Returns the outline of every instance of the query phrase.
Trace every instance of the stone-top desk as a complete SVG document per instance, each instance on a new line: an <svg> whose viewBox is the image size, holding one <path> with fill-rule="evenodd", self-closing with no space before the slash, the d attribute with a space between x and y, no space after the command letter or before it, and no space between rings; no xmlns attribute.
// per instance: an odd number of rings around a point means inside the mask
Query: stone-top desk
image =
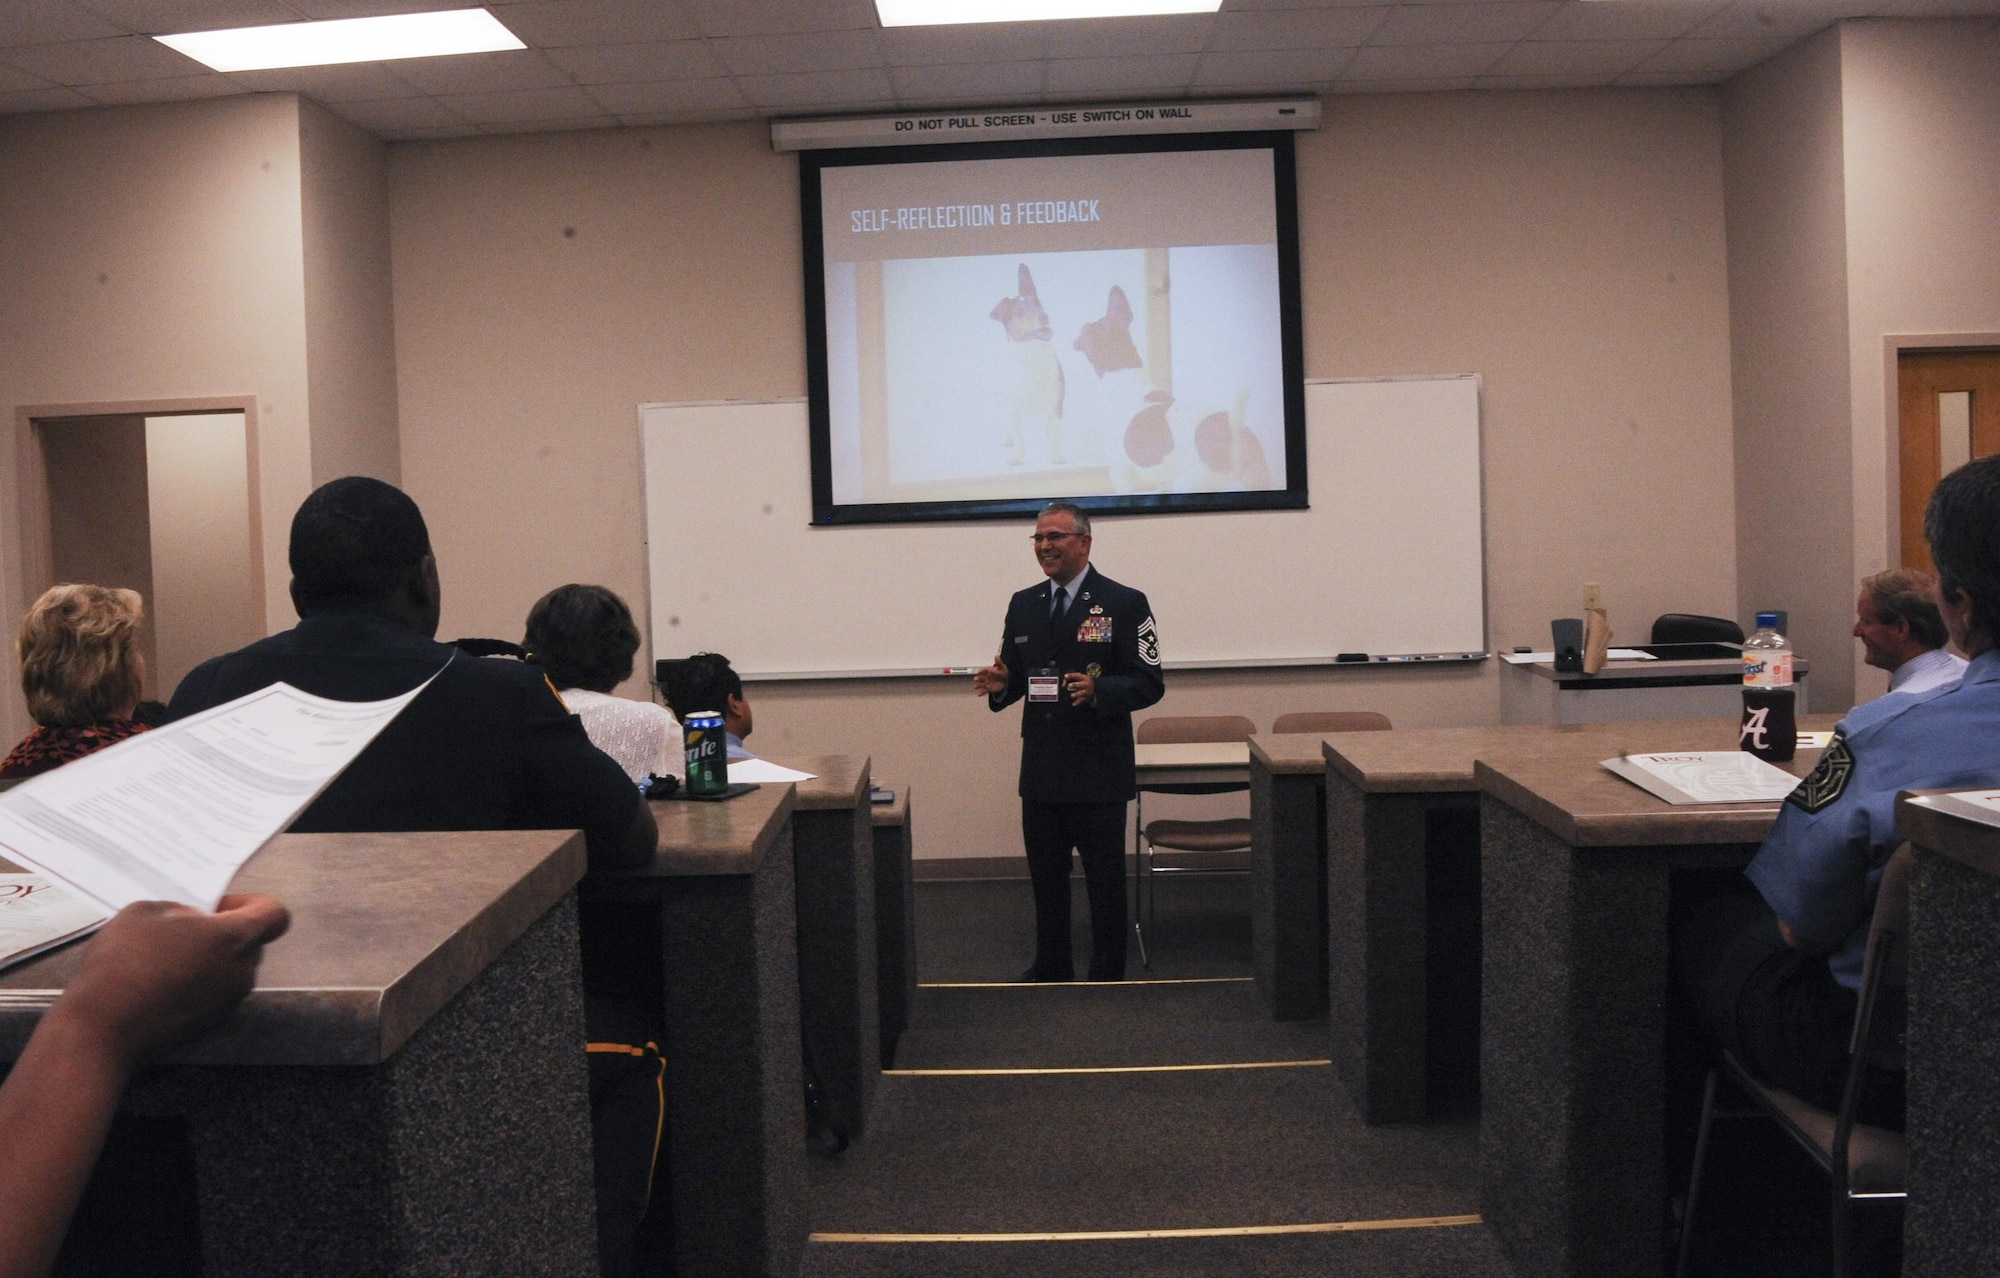
<svg viewBox="0 0 2000 1278"><path fill-rule="evenodd" d="M212 1278L490 1273L568 1275L596 1273L595 1215L576 914L571 890L585 870L583 837L572 831L282 835L239 873L231 890L272 894L292 910L291 930L266 950L254 990L228 1024L138 1080L124 1098L127 1111L185 1119L194 1155L203 1272ZM0 1060L15 1060L46 1006L76 971L82 947L67 947L0 974Z"/></svg>
<svg viewBox="0 0 2000 1278"><path fill-rule="evenodd" d="M1616 750L1729 749L1736 744L1736 722L1634 724L1618 738L1585 732L1481 756L1474 769L1480 786L1483 929L1480 1162L1482 1213L1519 1275L1635 1275L1659 1274L1664 1258L1664 1077L1670 876L1674 870L1744 866L1777 818L1779 803L1672 806L1598 766ZM1821 752L1802 748L1787 769L1803 777Z"/></svg>
<svg viewBox="0 0 2000 1278"><path fill-rule="evenodd" d="M805 1031L834 1120L853 1139L862 1136L881 1068L873 821L869 756L827 755L789 757L772 761L815 775L797 784L797 809L794 816L799 984Z"/></svg>
<svg viewBox="0 0 2000 1278"><path fill-rule="evenodd" d="M1278 1021L1309 1019L1326 1012L1328 1003L1326 859L1324 790L1327 764L1322 748L1328 733L1253 735L1249 741L1250 775L1253 970L1258 990Z"/></svg>
<svg viewBox="0 0 2000 1278"><path fill-rule="evenodd" d="M1668 653L1675 649L1714 650L1718 655L1704 659L1611 660L1595 675L1556 671L1552 661L1533 663L1500 662L1502 724L1571 724L1732 717L1739 714L1742 661L1733 644L1662 645L1649 651ZM1797 712L1807 711L1810 661L1795 656L1794 666Z"/></svg>
<svg viewBox="0 0 2000 1278"><path fill-rule="evenodd" d="M1907 1130L1909 1139L1904 1271L1911 1278L1953 1278L2000 1269L2000 1099L1993 1084L2000 1075L2000 997L1995 994L1995 972L2000 970L2000 829L1931 807L1931 800L1906 798L1898 804L1898 833L1916 847L1911 907Z"/></svg>
<svg viewBox="0 0 2000 1278"><path fill-rule="evenodd" d="M913 842L910 787L905 784L885 786L895 794L891 803L872 805L880 1056L881 1068L891 1069L900 1034L907 1028L915 1000L917 980L913 871Z"/></svg>
<svg viewBox="0 0 2000 1278"><path fill-rule="evenodd" d="M793 785L767 784L724 802L667 801L651 804L659 830L658 851L648 867L591 876L582 887L587 921L619 929L633 962L658 964L651 992L665 1035L669 1077L664 1166L656 1173L654 1199L671 1207L674 1274L788 1278L796 1272L809 1229L792 845ZM655 1273L666 1271L666 1257L641 1255Z"/></svg>

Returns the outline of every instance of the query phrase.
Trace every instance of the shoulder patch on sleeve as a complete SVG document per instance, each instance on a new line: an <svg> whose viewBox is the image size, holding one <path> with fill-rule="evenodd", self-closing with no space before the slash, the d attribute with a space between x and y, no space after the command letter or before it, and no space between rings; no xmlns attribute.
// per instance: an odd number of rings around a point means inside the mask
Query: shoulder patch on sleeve
<svg viewBox="0 0 2000 1278"><path fill-rule="evenodd" d="M1814 770L1789 795L1787 801L1810 814L1817 814L1836 801L1844 794L1854 770L1854 756L1844 736L1837 732Z"/></svg>
<svg viewBox="0 0 2000 1278"><path fill-rule="evenodd" d="M1139 656L1149 665L1160 666L1160 660L1158 640L1154 619L1149 615L1139 626L1136 632Z"/></svg>

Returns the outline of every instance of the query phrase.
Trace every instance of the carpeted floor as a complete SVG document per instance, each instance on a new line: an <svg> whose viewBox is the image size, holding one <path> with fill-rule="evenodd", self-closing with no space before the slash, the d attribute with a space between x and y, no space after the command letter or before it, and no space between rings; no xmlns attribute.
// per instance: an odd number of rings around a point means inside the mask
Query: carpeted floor
<svg viewBox="0 0 2000 1278"><path fill-rule="evenodd" d="M1476 1128L1468 1123L1372 1129L1361 1124L1326 1064L1326 1024L1272 1022L1250 980L1246 880L1203 877L1162 884L1150 971L1134 949L1126 985L1017 986L1005 983L1032 958L1033 912L1025 882L922 883L917 897L921 990L892 1075L881 1081L868 1137L837 1159L815 1161L807 1278L859 1275L1321 1275L1508 1275L1494 1242L1476 1222ZM1251 1230L1308 1226L1322 1231L1194 1237L1085 1239L831 1240L826 1235L1024 1235L1177 1230ZM1081 884L1075 910L1078 958L1088 952ZM1071 1073L960 1073L956 1071L1083 1070Z"/></svg>

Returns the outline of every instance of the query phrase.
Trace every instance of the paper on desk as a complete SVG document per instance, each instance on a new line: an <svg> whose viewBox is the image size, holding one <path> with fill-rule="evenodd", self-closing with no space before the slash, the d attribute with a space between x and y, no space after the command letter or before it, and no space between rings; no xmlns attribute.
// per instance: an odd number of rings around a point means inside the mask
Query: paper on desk
<svg viewBox="0 0 2000 1278"><path fill-rule="evenodd" d="M1919 801L1938 810L1993 826L2000 826L2000 790L1981 790L1923 796Z"/></svg>
<svg viewBox="0 0 2000 1278"><path fill-rule="evenodd" d="M170 900L213 910L240 866L286 826L429 684L376 703L341 702L315 696L281 682L194 716L136 736L25 782L0 796L0 854L113 912L137 900Z"/></svg>
<svg viewBox="0 0 2000 1278"><path fill-rule="evenodd" d="M796 782L814 778L816 774L790 769L759 758L728 760L727 767L728 781L733 784L740 782L771 783Z"/></svg>
<svg viewBox="0 0 2000 1278"><path fill-rule="evenodd" d="M77 897L37 875L0 872L0 968L23 961L95 929L110 916L96 904Z"/></svg>
<svg viewBox="0 0 2000 1278"><path fill-rule="evenodd" d="M1632 754L1602 761L1603 767L1674 805L1781 801L1799 785L1799 778L1742 750Z"/></svg>
<svg viewBox="0 0 2000 1278"><path fill-rule="evenodd" d="M1511 664L1534 664L1554 661L1554 651L1540 651L1538 652L1510 652L1500 654L1503 660ZM1633 660L1650 661L1658 659L1653 654L1632 648L1614 648L1607 650L1607 660Z"/></svg>

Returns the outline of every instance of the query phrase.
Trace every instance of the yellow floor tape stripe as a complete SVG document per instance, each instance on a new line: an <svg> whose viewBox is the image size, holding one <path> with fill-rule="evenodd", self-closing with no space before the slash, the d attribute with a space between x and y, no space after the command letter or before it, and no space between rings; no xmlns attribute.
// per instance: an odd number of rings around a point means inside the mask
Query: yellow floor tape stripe
<svg viewBox="0 0 2000 1278"><path fill-rule="evenodd" d="M1012 1233L931 1233L919 1234L814 1232L808 1236L811 1242L833 1243L1015 1243L1055 1241L1097 1241L1226 1237L1327 1233L1455 1227L1482 1224L1481 1215L1465 1215L1258 1226L1107 1231Z"/></svg>
<svg viewBox="0 0 2000 1278"><path fill-rule="evenodd" d="M934 1069L893 1069L881 1071L885 1076L996 1076L1190 1072L1315 1067L1330 1066L1330 1059L1108 1067L1033 1067Z"/></svg>
<svg viewBox="0 0 2000 1278"><path fill-rule="evenodd" d="M1254 977L1220 977L1216 978L1169 978L1114 981L1026 982L1018 981L986 982L942 982L920 983L919 989L1058 988L1077 986L1131 986L1230 983L1250 983Z"/></svg>

